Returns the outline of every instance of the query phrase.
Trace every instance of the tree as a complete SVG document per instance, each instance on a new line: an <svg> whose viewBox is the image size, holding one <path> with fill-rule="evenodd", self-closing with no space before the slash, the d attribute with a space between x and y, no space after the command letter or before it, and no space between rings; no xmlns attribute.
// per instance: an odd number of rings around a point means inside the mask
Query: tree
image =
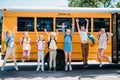
<svg viewBox="0 0 120 80"><path fill-rule="evenodd" d="M110 8L116 7L120 7L120 1L118 0L70 0L69 2L69 6L72 7L105 7L103 8L112 7Z"/></svg>

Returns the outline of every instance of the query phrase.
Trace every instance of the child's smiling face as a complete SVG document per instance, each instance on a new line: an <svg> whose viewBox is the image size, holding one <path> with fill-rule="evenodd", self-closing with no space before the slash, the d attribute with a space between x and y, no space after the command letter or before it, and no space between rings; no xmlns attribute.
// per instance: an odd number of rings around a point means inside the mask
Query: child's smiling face
<svg viewBox="0 0 120 80"><path fill-rule="evenodd" d="M83 26L81 26L81 31L85 31L85 27Z"/></svg>
<svg viewBox="0 0 120 80"><path fill-rule="evenodd" d="M66 34L69 35L70 35L70 29L66 29Z"/></svg>
<svg viewBox="0 0 120 80"><path fill-rule="evenodd" d="M105 33L105 29L103 28L99 31L103 34Z"/></svg>
<svg viewBox="0 0 120 80"><path fill-rule="evenodd" d="M53 39L55 39L56 35L56 33L55 32L51 32L50 34L50 38Z"/></svg>
<svg viewBox="0 0 120 80"><path fill-rule="evenodd" d="M11 35L11 31L7 31L6 34L6 35L10 37Z"/></svg>
<svg viewBox="0 0 120 80"><path fill-rule="evenodd" d="M43 40L43 35L40 35L39 38L41 40Z"/></svg>
<svg viewBox="0 0 120 80"><path fill-rule="evenodd" d="M25 31L23 34L23 37L27 37L28 35L27 31L26 33Z"/></svg>

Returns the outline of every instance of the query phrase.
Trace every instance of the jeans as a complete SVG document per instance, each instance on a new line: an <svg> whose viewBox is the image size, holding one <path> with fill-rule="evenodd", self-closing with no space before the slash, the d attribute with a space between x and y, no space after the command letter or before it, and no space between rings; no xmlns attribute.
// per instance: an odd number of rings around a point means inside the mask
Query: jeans
<svg viewBox="0 0 120 80"><path fill-rule="evenodd" d="M56 50L54 50L50 49L49 58L50 56L49 64L49 68L50 68L54 67L55 69L56 65L56 54L57 54ZM52 64L53 64L53 65L52 66Z"/></svg>
<svg viewBox="0 0 120 80"><path fill-rule="evenodd" d="M40 65L42 66L41 67L44 71L44 51L38 51L38 67L40 67ZM40 63L41 63L41 64L40 64Z"/></svg>

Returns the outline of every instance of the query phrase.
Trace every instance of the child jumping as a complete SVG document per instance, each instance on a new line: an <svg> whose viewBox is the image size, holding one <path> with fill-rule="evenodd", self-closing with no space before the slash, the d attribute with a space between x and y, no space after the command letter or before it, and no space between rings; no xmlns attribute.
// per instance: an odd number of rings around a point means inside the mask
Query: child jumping
<svg viewBox="0 0 120 80"><path fill-rule="evenodd" d="M20 45L23 46L23 53L22 62L24 62L27 57L28 61L30 58L30 52L31 48L30 43L30 38L27 32L25 32L24 31L23 36L20 41Z"/></svg>
<svg viewBox="0 0 120 80"><path fill-rule="evenodd" d="M68 58L69 60L69 68L70 72L72 70L71 61L72 47L72 35L74 31L74 25L72 25L72 30L68 29L67 28L65 33L65 26L64 28L65 24L66 23L62 23L63 32L64 36L64 44L65 58L65 64L66 62L65 71L67 71L68 69Z"/></svg>
<svg viewBox="0 0 120 80"><path fill-rule="evenodd" d="M80 27L79 24L79 19L76 19L77 27L79 35L80 33L81 43L82 54L83 62L83 68L87 68L88 66L88 62L87 64L88 60L88 56L89 48L88 37L87 33L88 35L88 24L89 26L88 22L89 23L88 19L85 19L87 23L86 24L86 29L83 23Z"/></svg>
<svg viewBox="0 0 120 80"><path fill-rule="evenodd" d="M49 60L50 58L49 63L49 72L51 72L53 67L53 71L57 71L56 70L56 60L57 50L56 52L57 48L57 40L58 34L58 29L55 34L55 32L51 32L49 35L46 29L45 30L45 31L48 36L48 41L49 55Z"/></svg>
<svg viewBox="0 0 120 80"><path fill-rule="evenodd" d="M8 58L10 55L11 54L13 58L14 64L15 69L18 70L18 69L15 56L15 51L14 47L15 47L14 39L16 31L17 28L16 27L13 34L11 34L11 31L4 31L4 26L3 28L4 36L6 40L6 46L7 46L6 50L6 54L2 65L1 70L4 71L4 67Z"/></svg>
<svg viewBox="0 0 120 80"><path fill-rule="evenodd" d="M107 59L110 64L111 62L111 58L104 54L104 52L107 46L108 41L113 34L111 33L106 33L104 28L100 28L102 29L99 31L97 38L98 36L98 44L99 42L98 49L98 58L100 62L99 68L100 67L102 67L103 63L102 61L104 57L105 58Z"/></svg>
<svg viewBox="0 0 120 80"><path fill-rule="evenodd" d="M37 41L36 42L38 50L38 65L36 71L39 71L40 67L43 72L44 70L44 52L46 43L43 37L43 35L40 35L39 38L37 33ZM41 65L40 63L41 60Z"/></svg>

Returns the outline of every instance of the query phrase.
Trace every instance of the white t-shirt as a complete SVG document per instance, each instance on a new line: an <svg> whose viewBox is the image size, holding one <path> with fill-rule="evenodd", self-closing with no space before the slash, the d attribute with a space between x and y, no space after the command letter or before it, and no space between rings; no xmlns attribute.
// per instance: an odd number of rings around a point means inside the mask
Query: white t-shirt
<svg viewBox="0 0 120 80"><path fill-rule="evenodd" d="M56 40L58 39L56 37L54 41L54 39L51 39L51 41L49 45L49 48L55 50L57 49L57 45L55 41ZM50 41L50 37L48 37L49 42Z"/></svg>
<svg viewBox="0 0 120 80"><path fill-rule="evenodd" d="M79 31L80 36L81 40L81 41L83 44L88 43L88 38L87 31Z"/></svg>
<svg viewBox="0 0 120 80"><path fill-rule="evenodd" d="M44 41L39 41L41 40L37 41L38 49L39 50L45 50L45 48L46 42Z"/></svg>
<svg viewBox="0 0 120 80"><path fill-rule="evenodd" d="M99 38L99 44L98 48L100 49L103 48L101 49L106 49L107 45L107 37L106 33L102 34L101 34Z"/></svg>
<svg viewBox="0 0 120 80"><path fill-rule="evenodd" d="M30 43L30 39L29 37L27 41L27 38L24 38L23 41L23 50L30 50L31 48ZM22 42L22 37L21 40Z"/></svg>

